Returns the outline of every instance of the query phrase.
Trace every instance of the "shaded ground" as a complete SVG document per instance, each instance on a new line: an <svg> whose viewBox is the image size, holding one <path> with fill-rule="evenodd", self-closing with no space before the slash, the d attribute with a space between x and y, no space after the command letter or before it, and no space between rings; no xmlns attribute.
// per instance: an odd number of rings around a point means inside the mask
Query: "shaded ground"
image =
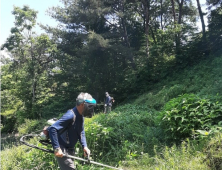
<svg viewBox="0 0 222 170"><path fill-rule="evenodd" d="M1 136L1 150L3 150L7 148L10 148L14 145L18 146L19 144L20 146L19 140L19 136L20 135L16 134L11 133L13 134L8 134L2 133Z"/></svg>

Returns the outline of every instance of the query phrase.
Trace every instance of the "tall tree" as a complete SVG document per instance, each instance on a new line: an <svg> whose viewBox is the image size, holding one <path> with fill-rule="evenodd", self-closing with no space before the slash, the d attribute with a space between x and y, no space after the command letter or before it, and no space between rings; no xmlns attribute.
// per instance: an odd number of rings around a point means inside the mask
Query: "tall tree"
<svg viewBox="0 0 222 170"><path fill-rule="evenodd" d="M205 38L206 37L205 28L204 15L201 8L200 1L198 0L196 0L199 14L201 21L202 29L203 37Z"/></svg>
<svg viewBox="0 0 222 170"><path fill-rule="evenodd" d="M5 44L3 44L2 48L7 48L12 55L13 60L11 70L12 74L17 85L17 89L21 89L16 94L19 99L23 101L27 113L29 113L27 117L34 118L40 116L38 105L40 98L39 98L42 91L44 91L44 85L48 82L42 81L42 78L47 75L48 69L50 64L53 60L53 56L55 55L56 51L56 46L50 41L48 36L46 35L37 36L33 31L36 23L37 12L31 9L27 6L22 7L24 8L15 7L12 13L15 17L15 27L12 28L10 37L7 40Z"/></svg>
<svg viewBox="0 0 222 170"><path fill-rule="evenodd" d="M144 19L145 27L146 43L146 52L148 59L149 57L149 29L150 13L150 0L143 0L142 3L144 10Z"/></svg>
<svg viewBox="0 0 222 170"><path fill-rule="evenodd" d="M176 24L172 14L171 1L169 0L162 2L162 7L160 1L146 0L141 1L137 0L113 0L109 1L95 0L63 0L64 7L55 7L50 10L50 15L57 20L62 23L62 31L57 29L45 28L57 38L58 46L66 55L60 55L68 59L61 58L61 61L65 62L64 73L69 68L76 67L75 76L73 74L71 79L76 80L74 77L83 77L88 80L82 87L89 87L90 83L107 79L103 84L103 90L96 82L94 86L103 95L105 89L118 89L115 85L125 86L130 83L125 81L133 72L133 75L139 74L141 68L147 69L156 68L157 63L169 54L171 56L175 55L175 48L174 43L177 43L177 49L186 44L188 38L192 33L195 11L190 1L175 1L175 14L180 14ZM178 36L172 40L171 35ZM178 56L182 54L178 49ZM89 68L94 71L87 72ZM95 77L103 77L96 80ZM116 81L113 81L114 77Z"/></svg>
<svg viewBox="0 0 222 170"><path fill-rule="evenodd" d="M128 23L128 18L126 10L129 7L125 1L96 1L92 0L82 1L80 0L76 1L71 0L67 1L64 1L64 8L60 7L52 8L50 15L65 25L63 32L59 31L54 33L54 37L58 36L62 39L58 42L58 46L64 53L69 54L71 60L75 61L73 67L78 68L75 74L79 74L88 81L86 85L84 81L82 83L83 87L89 87L97 76L100 81L105 80L102 87L101 87L94 83L93 87L103 95L105 90L111 90L114 85L120 82L113 81L113 77L118 77L124 75L124 71L129 68L135 68L133 49L131 46L131 34L127 33L130 27ZM45 28L52 33L56 29ZM89 71L82 68L87 68L94 71ZM72 49L72 53L68 52ZM70 61L66 66L70 65ZM84 70L81 72L78 70Z"/></svg>

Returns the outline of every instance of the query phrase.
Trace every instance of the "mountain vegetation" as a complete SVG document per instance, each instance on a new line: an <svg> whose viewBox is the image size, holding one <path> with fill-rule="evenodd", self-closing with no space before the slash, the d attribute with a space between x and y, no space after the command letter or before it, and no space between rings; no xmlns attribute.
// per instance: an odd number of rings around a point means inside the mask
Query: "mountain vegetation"
<svg viewBox="0 0 222 170"><path fill-rule="evenodd" d="M203 19L206 15L201 8L199 0L196 0L197 9L192 1L179 0L175 1L129 0L62 0L63 6L53 7L47 11L49 15L60 23L56 28L45 25L40 26L45 30L44 34L39 35L32 30L36 25L37 12L28 6L14 7L12 13L15 17L15 25L11 30L11 34L0 49L7 49L10 54L10 58L1 57L1 132L2 136L1 149L1 169L6 170L13 169L59 169L54 155L22 145L17 141L22 135L37 132L43 128L47 120L54 117L58 118L67 110L75 106L75 98L81 92L88 92L96 99L98 104L93 118L85 120L85 128L87 139L87 143L92 153L91 157L95 161L125 169L167 169L218 170L222 169L222 147L221 143L222 137L221 131L222 125L222 99L221 95L222 87L222 5L221 1L207 1L206 4L209 12L207 25ZM103 103L106 90L112 95L116 101L110 114L103 114ZM77 169L102 169L100 167L75 161ZM36 138L29 141L40 147L50 148L39 143ZM75 147L77 157L81 157L80 144ZM196 24L200 16L202 31L198 31Z"/></svg>

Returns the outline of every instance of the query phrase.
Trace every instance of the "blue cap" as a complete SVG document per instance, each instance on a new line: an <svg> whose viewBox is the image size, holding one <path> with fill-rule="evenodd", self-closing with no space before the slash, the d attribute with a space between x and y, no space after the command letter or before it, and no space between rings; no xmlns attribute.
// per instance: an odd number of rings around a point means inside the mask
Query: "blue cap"
<svg viewBox="0 0 222 170"><path fill-rule="evenodd" d="M96 104L96 100L93 98L91 99L86 99L85 102L92 104Z"/></svg>
<svg viewBox="0 0 222 170"><path fill-rule="evenodd" d="M93 98L92 97L90 94L86 93L80 93L76 100L77 101L77 105L84 102L91 104L95 104L96 106L96 100Z"/></svg>

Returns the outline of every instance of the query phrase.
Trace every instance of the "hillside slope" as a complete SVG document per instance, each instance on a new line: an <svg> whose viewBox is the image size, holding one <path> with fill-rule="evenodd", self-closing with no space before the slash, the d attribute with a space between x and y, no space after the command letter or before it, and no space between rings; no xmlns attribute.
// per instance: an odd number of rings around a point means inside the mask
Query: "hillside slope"
<svg viewBox="0 0 222 170"><path fill-rule="evenodd" d="M172 72L172 74L165 79L153 86L152 90L151 90L135 99L132 103L135 104L139 104L141 103L157 110L160 110L166 102L173 98L183 94L189 93L193 93L201 97L206 97L215 100L222 101L222 95L221 97L222 91L222 54L220 56L209 58L202 61L196 65L186 67L185 69L179 72Z"/></svg>
<svg viewBox="0 0 222 170"><path fill-rule="evenodd" d="M221 142L222 138L221 132L208 135L199 136L196 138L186 138L185 140L179 139L176 144L169 143L166 139L172 134L167 133L160 125L162 119L157 119L164 109L164 105L181 95L191 96L191 93L201 98L205 98L217 103L222 103L221 90L222 92L222 55L217 57L207 59L196 65L188 67L181 72L173 73L167 78L155 85L150 91L139 96L130 103L118 106L109 114L105 114L101 113L97 114L91 119L85 119L85 128L87 140L87 144L91 151L91 158L95 161L129 170L139 170L156 169L165 170L172 169L197 170L222 169L222 158L221 154L222 148ZM35 169L44 165L44 169L59 169L54 156L36 149L32 149L23 145L21 146L5 146L1 155L1 169L5 170L12 169ZM19 126L19 133L24 134L29 133L33 124L43 123L44 120L33 120ZM91 170L101 169L101 167L90 165L83 165L79 162L75 161L78 169L93 169ZM76 156L82 157L81 146L77 144L76 149ZM216 111L221 115L222 108Z"/></svg>

